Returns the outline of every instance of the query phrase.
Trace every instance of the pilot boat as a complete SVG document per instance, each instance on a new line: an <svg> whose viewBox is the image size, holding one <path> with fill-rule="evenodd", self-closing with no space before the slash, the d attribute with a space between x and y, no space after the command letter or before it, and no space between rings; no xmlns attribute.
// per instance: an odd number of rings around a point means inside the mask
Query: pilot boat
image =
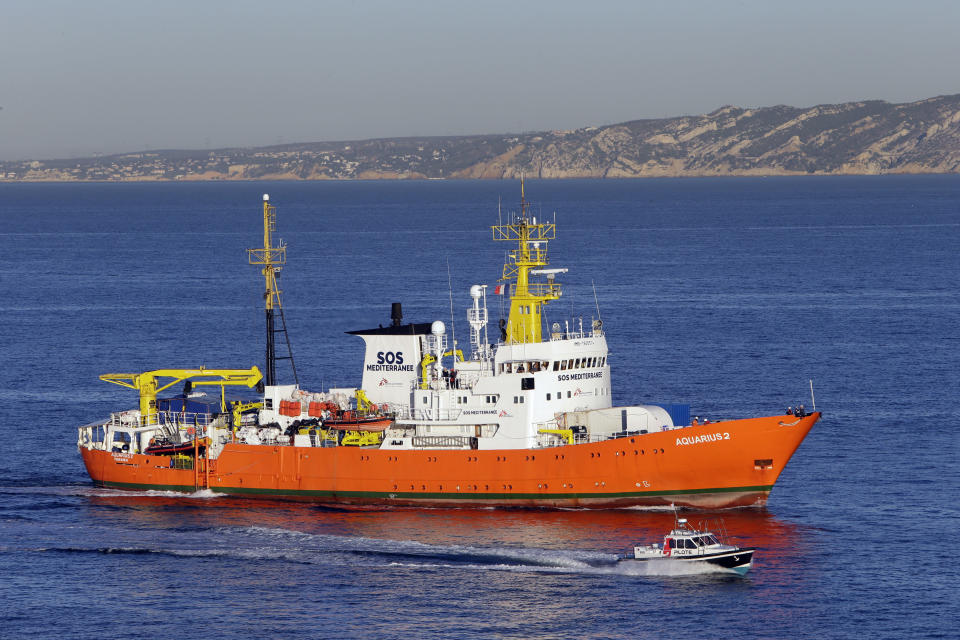
<svg viewBox="0 0 960 640"><path fill-rule="evenodd" d="M741 575L746 574L751 567L755 548L740 548L726 542L727 536L721 533L715 533L706 527L690 528L686 518L677 518L673 529L664 538L663 543L655 543L635 546L631 554L624 555L619 561L625 563L657 561L665 561L681 563L694 563L710 565L735 572ZM717 531L722 531L722 522Z"/></svg>

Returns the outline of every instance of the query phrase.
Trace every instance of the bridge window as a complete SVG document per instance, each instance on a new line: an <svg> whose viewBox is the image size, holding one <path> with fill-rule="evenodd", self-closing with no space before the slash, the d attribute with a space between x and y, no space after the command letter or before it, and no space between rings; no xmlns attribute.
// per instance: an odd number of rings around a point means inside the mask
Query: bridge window
<svg viewBox="0 0 960 640"><path fill-rule="evenodd" d="M553 371L557 371L559 370L560 362L558 361L554 361L553 364Z"/></svg>
<svg viewBox="0 0 960 640"><path fill-rule="evenodd" d="M549 393L546 394L546 399L547 401L551 400L551 394Z"/></svg>

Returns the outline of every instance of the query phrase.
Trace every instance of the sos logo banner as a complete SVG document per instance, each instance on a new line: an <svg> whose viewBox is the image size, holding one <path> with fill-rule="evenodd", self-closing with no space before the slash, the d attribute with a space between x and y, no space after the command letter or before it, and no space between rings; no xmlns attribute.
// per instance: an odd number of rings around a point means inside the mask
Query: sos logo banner
<svg viewBox="0 0 960 640"><path fill-rule="evenodd" d="M376 353L376 363L367 364L365 368L369 371L395 371L414 372L415 368L413 364L404 364L403 351L381 351Z"/></svg>

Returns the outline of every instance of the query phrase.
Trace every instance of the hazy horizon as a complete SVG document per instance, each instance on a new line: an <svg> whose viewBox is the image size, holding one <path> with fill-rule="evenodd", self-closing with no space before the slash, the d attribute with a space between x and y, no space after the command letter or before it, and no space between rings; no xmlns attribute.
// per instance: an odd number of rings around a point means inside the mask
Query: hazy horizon
<svg viewBox="0 0 960 640"><path fill-rule="evenodd" d="M890 1L851 0L838 6L819 0L793 5L746 0L733 4L694 0L676 3L597 2L587 6L572 1L511 3L495 0L476 5L431 0L408 5L383 1L277 2L270 6L247 1L190 3L182 0L145 4L106 0L87 2L6 0L0 30L0 160L39 160L165 149L201 149L392 137L490 134L596 126L638 119L704 114L728 103L748 108L786 104L797 107L875 99L898 103L960 92L953 67L960 54L954 26L960 23L960 3L926 0L907 5Z"/></svg>

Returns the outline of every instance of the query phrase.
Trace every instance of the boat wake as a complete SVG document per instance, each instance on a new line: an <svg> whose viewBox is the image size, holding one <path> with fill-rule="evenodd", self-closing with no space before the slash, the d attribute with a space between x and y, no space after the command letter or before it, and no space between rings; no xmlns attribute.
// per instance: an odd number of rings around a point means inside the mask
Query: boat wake
<svg viewBox="0 0 960 640"><path fill-rule="evenodd" d="M147 544L53 547L34 548L30 551L46 553L87 554L150 555L184 558L214 558L226 561L271 561L303 565L345 568L388 568L400 571L408 569L445 571L497 571L527 573L573 574L637 577L682 576L727 573L724 569L696 563L677 563L656 560L642 563L620 563L616 554L594 551L560 550L527 547L499 548L431 544L407 540L395 540L308 533L286 529L257 526L219 527L201 531L167 532L188 535L193 539L189 545L159 543L155 546ZM212 548L203 546L197 535L218 546ZM226 539L232 544L228 547L222 546Z"/></svg>
<svg viewBox="0 0 960 640"><path fill-rule="evenodd" d="M192 499L206 499L228 497L223 494L204 489L189 493L173 491L155 490L147 490L137 491L94 487L87 484L78 484L76 485L33 486L11 487L0 487L0 493L12 494L41 495L68 497L109 497L128 498L161 497Z"/></svg>

